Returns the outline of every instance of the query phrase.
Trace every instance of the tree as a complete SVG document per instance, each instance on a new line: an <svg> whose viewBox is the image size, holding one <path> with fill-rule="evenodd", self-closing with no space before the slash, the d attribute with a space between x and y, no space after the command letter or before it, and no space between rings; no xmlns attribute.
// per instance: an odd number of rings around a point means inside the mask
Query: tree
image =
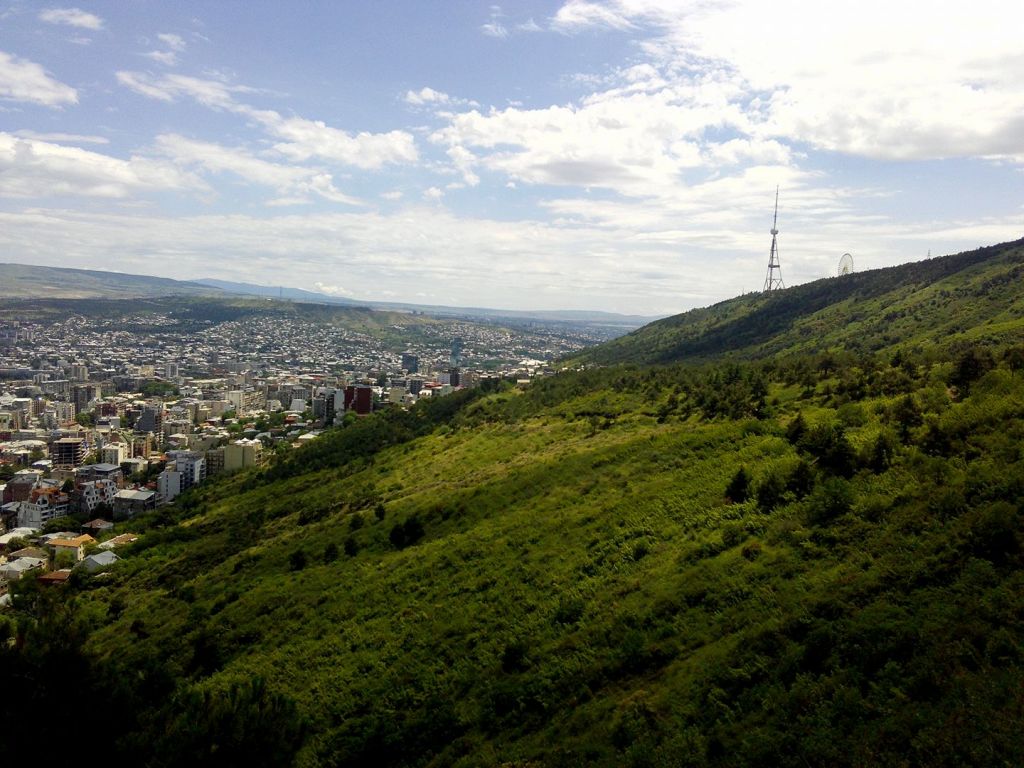
<svg viewBox="0 0 1024 768"><path fill-rule="evenodd" d="M297 571L304 569L307 563L307 558L305 553L302 549L294 550L289 557L289 565L291 570Z"/></svg>
<svg viewBox="0 0 1024 768"><path fill-rule="evenodd" d="M417 516L413 515L402 524L395 524L392 528L389 535L389 540L394 547L398 549L414 544L422 538L425 532L422 524Z"/></svg>
<svg viewBox="0 0 1024 768"><path fill-rule="evenodd" d="M325 547L323 557L324 562L328 564L334 562L338 557L338 547L334 542L330 542Z"/></svg>
<svg viewBox="0 0 1024 768"><path fill-rule="evenodd" d="M756 490L756 497L758 509L763 513L768 513L775 509L783 500L785 490L785 486L780 476L773 472L761 481Z"/></svg>
<svg viewBox="0 0 1024 768"><path fill-rule="evenodd" d="M994 364L991 353L986 348L971 348L962 353L955 363L950 383L954 385L962 396L968 394L970 390L970 385L992 368Z"/></svg>
<svg viewBox="0 0 1024 768"><path fill-rule="evenodd" d="M913 395L907 394L893 406L891 414L893 421L897 424L901 441L905 443L908 441L911 429L921 425L923 420L921 412Z"/></svg>
<svg viewBox="0 0 1024 768"><path fill-rule="evenodd" d="M798 444L807 431L807 425L805 420L801 411L797 413L796 417L789 422L786 429L786 437L789 442L794 445Z"/></svg>
<svg viewBox="0 0 1024 768"><path fill-rule="evenodd" d="M853 503L853 491L848 481L838 477L830 477L825 480L814 492L808 501L811 521L820 524L829 522L851 510Z"/></svg>
<svg viewBox="0 0 1024 768"><path fill-rule="evenodd" d="M813 469L809 463L805 460L801 459L794 468L789 477L786 484L786 490L791 493L798 499L803 499L806 495L812 491L815 481Z"/></svg>
<svg viewBox="0 0 1024 768"><path fill-rule="evenodd" d="M750 497L750 490L751 478L745 467L741 466L737 471L729 483L725 491L725 497L732 503L743 503Z"/></svg>
<svg viewBox="0 0 1024 768"><path fill-rule="evenodd" d="M808 431L803 440L801 445L807 452L816 457L818 466L827 472L844 477L849 477L853 474L855 467L855 454L842 426L829 424L823 424L814 427Z"/></svg>
<svg viewBox="0 0 1024 768"><path fill-rule="evenodd" d="M886 470L890 466L894 452L894 442L887 432L880 432L871 446L869 454L865 463L874 473L880 473Z"/></svg>
<svg viewBox="0 0 1024 768"><path fill-rule="evenodd" d="M389 542L397 549L401 548L406 544L404 525L396 523L392 528L389 534Z"/></svg>
<svg viewBox="0 0 1024 768"><path fill-rule="evenodd" d="M1024 369L1024 346L1016 346L1006 349L1003 355L1003 360L1009 368L1011 373L1015 375L1017 371Z"/></svg>

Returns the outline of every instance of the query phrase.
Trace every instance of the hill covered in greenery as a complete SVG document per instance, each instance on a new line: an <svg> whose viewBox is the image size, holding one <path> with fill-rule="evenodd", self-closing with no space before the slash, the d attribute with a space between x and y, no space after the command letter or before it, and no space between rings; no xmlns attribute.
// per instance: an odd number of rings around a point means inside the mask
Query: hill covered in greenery
<svg viewBox="0 0 1024 768"><path fill-rule="evenodd" d="M12 643L0 645L0 679L17 681L18 695L0 698L9 749L103 734L109 757L139 765L460 766L1010 766L1024 763L1019 730L1024 713L1024 346L966 315L960 345L881 342L884 353L866 347L812 352L797 343L763 359L652 366L618 366L563 373L520 390L507 385L469 391L362 419L281 457L273 466L203 486L174 504L126 526L143 536L105 576L76 576L66 588L18 587L14 614L0 620ZM980 255L942 290L974 289L972 269L989 269ZM838 303L848 312L879 297L847 297Z"/></svg>
<svg viewBox="0 0 1024 768"><path fill-rule="evenodd" d="M588 350L578 358L579 362L602 364L662 364L685 360L710 360L724 357L754 359L783 354L841 349L854 352L900 349L922 351L937 346L948 348L982 342L1003 343L1024 337L1024 240L949 256L819 280L769 294L750 294L655 322L600 347Z"/></svg>

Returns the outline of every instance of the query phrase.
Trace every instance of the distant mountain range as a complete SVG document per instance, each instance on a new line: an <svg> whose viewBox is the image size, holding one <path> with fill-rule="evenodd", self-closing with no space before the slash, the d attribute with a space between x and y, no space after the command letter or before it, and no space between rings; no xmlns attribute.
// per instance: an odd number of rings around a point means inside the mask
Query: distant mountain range
<svg viewBox="0 0 1024 768"><path fill-rule="evenodd" d="M114 272L6 263L0 263L0 298L9 299L65 298L70 299L109 298L144 298L175 295L210 296L223 295L221 291L208 285L165 278Z"/></svg>
<svg viewBox="0 0 1024 768"><path fill-rule="evenodd" d="M145 298L176 295L207 296L242 295L314 303L364 307L389 311L417 312L437 316L522 323L547 322L592 325L624 328L637 328L659 318L596 311L558 310L518 311L473 307L457 307L390 302L363 301L287 287L274 287L248 283L209 279L189 281L105 271L64 268L7 263L0 263L0 297L10 299L60 298L75 299L102 298Z"/></svg>
<svg viewBox="0 0 1024 768"><path fill-rule="evenodd" d="M287 287L272 287L255 284L211 279L200 279L194 282L230 293L282 299L365 307L389 311L412 311L441 316L457 316L478 319L508 318L529 321L564 322L639 327L657 319L662 316L637 316L598 311L564 310L510 310L475 307L455 307L440 305L425 305L399 302L363 301Z"/></svg>

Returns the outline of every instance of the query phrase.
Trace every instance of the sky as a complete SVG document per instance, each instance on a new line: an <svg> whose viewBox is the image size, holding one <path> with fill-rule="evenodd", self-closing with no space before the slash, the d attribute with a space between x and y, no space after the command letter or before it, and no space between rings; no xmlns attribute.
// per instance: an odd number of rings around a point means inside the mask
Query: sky
<svg viewBox="0 0 1024 768"><path fill-rule="evenodd" d="M286 2L263 0L83 2L73 6L0 0L0 261L117 271L183 279L210 278L292 287L366 300L522 309L587 309L647 315L671 314L763 288L777 187L781 274L786 286L834 275L844 252L862 271L1024 237L1024 4L999 0L858 3L730 0L530 0L499 5L461 0Z"/></svg>

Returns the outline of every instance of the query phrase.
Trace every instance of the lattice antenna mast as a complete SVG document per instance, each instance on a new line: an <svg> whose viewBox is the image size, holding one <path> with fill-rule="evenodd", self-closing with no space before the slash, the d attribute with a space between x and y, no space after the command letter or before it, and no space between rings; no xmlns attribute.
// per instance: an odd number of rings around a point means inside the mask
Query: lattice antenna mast
<svg viewBox="0 0 1024 768"><path fill-rule="evenodd" d="M777 238L778 186L776 192L775 208L771 232L772 238L769 263L766 278L764 285L763 292L769 292L785 288L781 274L781 269L777 244Z"/></svg>

